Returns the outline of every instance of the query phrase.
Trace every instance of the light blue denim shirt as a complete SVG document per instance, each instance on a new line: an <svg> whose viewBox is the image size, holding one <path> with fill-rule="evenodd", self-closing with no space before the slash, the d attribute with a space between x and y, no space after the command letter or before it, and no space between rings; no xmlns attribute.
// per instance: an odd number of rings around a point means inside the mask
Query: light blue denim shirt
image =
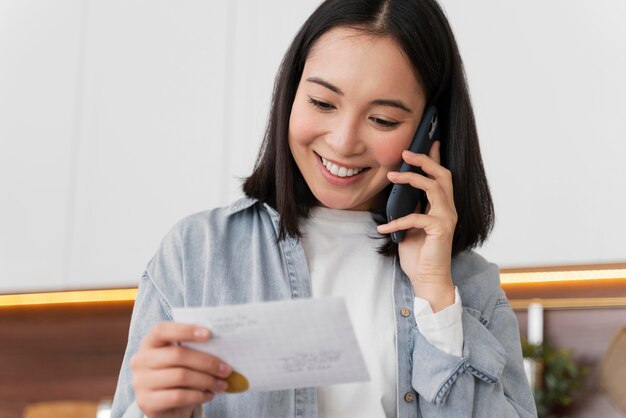
<svg viewBox="0 0 626 418"><path fill-rule="evenodd" d="M270 206L250 198L242 198L228 207L205 211L184 218L171 229L148 264L140 282L131 322L128 343L113 404L112 417L143 417L135 402L131 381L130 360L137 350L143 337L159 322L171 320L172 307L198 307L311 297L311 287L305 254L298 239L288 238L276 243L280 215ZM397 361L397 411L400 418L429 417L537 417L536 408L523 368L518 323L499 284L499 268L472 251L465 251L452 259L452 278L461 295L463 307L462 321L464 336L462 357L447 354L432 345L418 332L412 312L406 317L401 314L403 308L412 308L414 295L411 283L398 264L393 282ZM221 394L202 406L204 417L246 417L269 418L290 417L317 418L316 388L299 389L259 393Z"/></svg>

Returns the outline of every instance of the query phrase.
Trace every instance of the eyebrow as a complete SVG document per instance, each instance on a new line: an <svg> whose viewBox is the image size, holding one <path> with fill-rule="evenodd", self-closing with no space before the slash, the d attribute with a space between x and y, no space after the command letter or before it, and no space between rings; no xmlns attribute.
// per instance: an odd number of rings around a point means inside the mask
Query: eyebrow
<svg viewBox="0 0 626 418"><path fill-rule="evenodd" d="M396 107L409 113L412 113L411 109L402 102L398 100L386 99L376 99L369 103L376 105L380 105Z"/></svg>
<svg viewBox="0 0 626 418"><path fill-rule="evenodd" d="M341 96L345 96L342 90L338 87L318 77L310 77L305 80L307 81L318 84L328 89Z"/></svg>
<svg viewBox="0 0 626 418"><path fill-rule="evenodd" d="M389 106L398 108L407 112L412 113L411 109L400 100L388 99L375 99L370 102L370 104L377 105ZM343 92L339 87L335 86L327 81L322 79L318 77L308 77L306 81L318 84L324 87L341 96L345 96Z"/></svg>

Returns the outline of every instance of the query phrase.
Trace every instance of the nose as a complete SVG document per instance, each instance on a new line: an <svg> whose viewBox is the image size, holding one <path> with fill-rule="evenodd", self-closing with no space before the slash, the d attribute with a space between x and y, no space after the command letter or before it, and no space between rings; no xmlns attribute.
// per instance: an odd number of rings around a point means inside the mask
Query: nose
<svg viewBox="0 0 626 418"><path fill-rule="evenodd" d="M328 141L331 148L337 157L348 157L363 154L366 149L366 145L362 138L361 125L357 117L346 117L337 121L337 125L333 129L328 137Z"/></svg>

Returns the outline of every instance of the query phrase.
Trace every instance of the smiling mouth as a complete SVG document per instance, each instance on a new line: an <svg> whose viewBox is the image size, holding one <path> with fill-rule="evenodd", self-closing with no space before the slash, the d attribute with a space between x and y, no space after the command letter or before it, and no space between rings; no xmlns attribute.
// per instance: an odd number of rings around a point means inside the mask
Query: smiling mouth
<svg viewBox="0 0 626 418"><path fill-rule="evenodd" d="M361 168L350 168L339 165L328 160L318 155L318 157L328 172L333 175L339 177L344 178L349 177L353 177L369 169L369 167Z"/></svg>

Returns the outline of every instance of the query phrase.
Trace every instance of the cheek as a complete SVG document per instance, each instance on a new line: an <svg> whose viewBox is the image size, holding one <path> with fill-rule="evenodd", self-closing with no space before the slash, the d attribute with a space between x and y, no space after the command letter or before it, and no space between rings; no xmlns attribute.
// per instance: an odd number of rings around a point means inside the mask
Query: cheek
<svg viewBox="0 0 626 418"><path fill-rule="evenodd" d="M378 144L373 147L373 151L377 161L381 166L389 170L398 170L402 161L402 152L409 146L404 136L396 138L388 138L388 140L383 143Z"/></svg>
<svg viewBox="0 0 626 418"><path fill-rule="evenodd" d="M317 134L317 128L318 126L315 122L315 118L310 117L306 109L302 105L294 104L290 117L289 126L289 136L291 145L307 145L314 139Z"/></svg>

